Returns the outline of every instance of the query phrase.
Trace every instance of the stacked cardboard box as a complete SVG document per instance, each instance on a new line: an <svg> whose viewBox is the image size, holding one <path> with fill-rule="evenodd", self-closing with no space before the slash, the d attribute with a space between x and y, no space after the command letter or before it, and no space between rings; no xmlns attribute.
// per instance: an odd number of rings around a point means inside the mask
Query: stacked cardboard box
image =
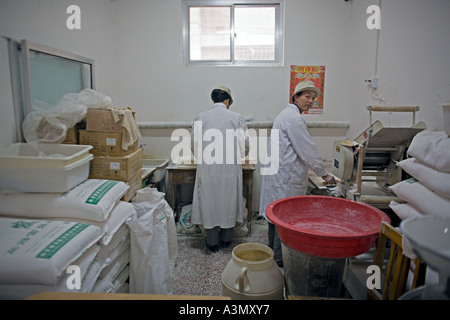
<svg viewBox="0 0 450 320"><path fill-rule="evenodd" d="M124 128L119 124L115 123L110 109L88 109L86 120L86 130L79 130L79 144L85 144L92 145L93 149L90 151L94 156L90 164L89 178L94 179L103 179L118 180L126 182L131 187L122 199L124 201L128 201L132 199L137 191L142 188L142 149L138 147L137 142L129 146L126 150L122 149L122 140L124 137Z"/></svg>
<svg viewBox="0 0 450 320"><path fill-rule="evenodd" d="M79 144L79 131L85 129L86 127L86 123L84 118L83 120L76 124L74 127L68 128L65 140L61 143L66 144Z"/></svg>

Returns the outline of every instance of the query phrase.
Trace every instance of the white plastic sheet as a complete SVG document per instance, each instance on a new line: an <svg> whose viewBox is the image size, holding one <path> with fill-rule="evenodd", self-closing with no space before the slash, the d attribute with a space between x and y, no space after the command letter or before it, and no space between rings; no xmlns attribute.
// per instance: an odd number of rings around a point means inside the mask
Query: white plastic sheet
<svg viewBox="0 0 450 320"><path fill-rule="evenodd" d="M74 126L86 117L88 108L111 108L112 104L111 98L96 91L91 89L85 89L77 93L67 93L57 102L55 106L51 106L44 102L38 101L33 101L33 111L27 115L22 124L23 133L26 141L37 151L46 152L46 145L49 144L61 143L65 140L68 129Z"/></svg>

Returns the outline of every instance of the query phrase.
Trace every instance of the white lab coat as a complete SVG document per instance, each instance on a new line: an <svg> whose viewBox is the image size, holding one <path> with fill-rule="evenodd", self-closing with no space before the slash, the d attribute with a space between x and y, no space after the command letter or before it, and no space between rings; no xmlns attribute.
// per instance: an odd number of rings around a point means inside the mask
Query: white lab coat
<svg viewBox="0 0 450 320"><path fill-rule="evenodd" d="M300 113L299 108L294 104L289 104L286 108L279 113L274 120L272 129L279 129L279 165L278 172L273 175L263 175L262 180L260 202L260 215L265 216L265 208L272 202L279 199L292 196L306 195L308 183L307 177L309 168L319 176L323 176L327 174L321 157L315 144L308 133L306 121ZM269 139L268 150L269 156L271 151L271 144Z"/></svg>
<svg viewBox="0 0 450 320"><path fill-rule="evenodd" d="M201 121L202 132L194 137L195 128L191 128L191 133L194 150L194 155L199 162L202 157L202 163L197 164L196 179L194 187L191 221L192 224L200 224L206 229L211 229L217 226L224 228L234 228L237 222L243 222L244 207L243 202L243 186L242 167L239 160L245 157L248 153L249 144L247 126L243 116L236 112L227 109L223 103L215 103L212 108L198 115L193 121ZM233 139L234 149L234 158L230 165L226 158L226 146L226 129L234 130L242 129L243 135ZM212 148L215 138L209 141L202 137L208 129L216 129L221 132L223 139L222 148ZM218 156L222 151L222 157L216 157L222 159L222 164L215 163L211 164L206 163L205 155ZM202 144L200 156L196 151L200 142Z"/></svg>

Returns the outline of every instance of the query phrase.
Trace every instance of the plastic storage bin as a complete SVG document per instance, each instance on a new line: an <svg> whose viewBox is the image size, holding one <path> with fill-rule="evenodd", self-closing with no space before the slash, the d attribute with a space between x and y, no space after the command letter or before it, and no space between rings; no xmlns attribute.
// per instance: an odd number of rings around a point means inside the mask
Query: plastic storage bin
<svg viewBox="0 0 450 320"><path fill-rule="evenodd" d="M93 147L89 145L80 145L58 144L47 146L47 153L41 154L26 143L17 143L9 146L10 147L0 149L0 188L8 188L23 192L56 192L60 193L68 191L88 178L89 174L89 162L93 159L93 155L88 152Z"/></svg>

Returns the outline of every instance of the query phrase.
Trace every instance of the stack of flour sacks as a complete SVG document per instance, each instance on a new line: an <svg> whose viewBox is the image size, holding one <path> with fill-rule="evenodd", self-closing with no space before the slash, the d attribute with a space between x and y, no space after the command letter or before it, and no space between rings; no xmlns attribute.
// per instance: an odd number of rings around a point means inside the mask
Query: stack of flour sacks
<svg viewBox="0 0 450 320"><path fill-rule="evenodd" d="M392 200L389 207L403 220L414 217L423 216L433 216L450 217L450 138L445 132L437 131L422 131L414 137L407 152L409 158L401 161L397 164L412 177L402 181L389 188L405 203L398 203ZM438 273L428 267L426 275L425 284L429 284L438 283L439 279ZM403 253L407 256L413 259L417 257L412 247L407 239L403 236Z"/></svg>
<svg viewBox="0 0 450 320"><path fill-rule="evenodd" d="M136 218L136 211L133 204L120 200L130 187L123 181L95 179L88 179L64 193L19 192L9 189L0 189L0 299L24 299L32 295L45 291L86 292L128 292L128 285L130 258L130 229L126 223Z"/></svg>
<svg viewBox="0 0 450 320"><path fill-rule="evenodd" d="M407 151L409 158L401 161L397 164L412 177L406 180L399 182L389 188L401 199L406 203L391 202L390 206L395 213L403 220L411 217L425 215L433 215L446 217L450 217L450 138L444 131L426 131L421 132L414 137Z"/></svg>

